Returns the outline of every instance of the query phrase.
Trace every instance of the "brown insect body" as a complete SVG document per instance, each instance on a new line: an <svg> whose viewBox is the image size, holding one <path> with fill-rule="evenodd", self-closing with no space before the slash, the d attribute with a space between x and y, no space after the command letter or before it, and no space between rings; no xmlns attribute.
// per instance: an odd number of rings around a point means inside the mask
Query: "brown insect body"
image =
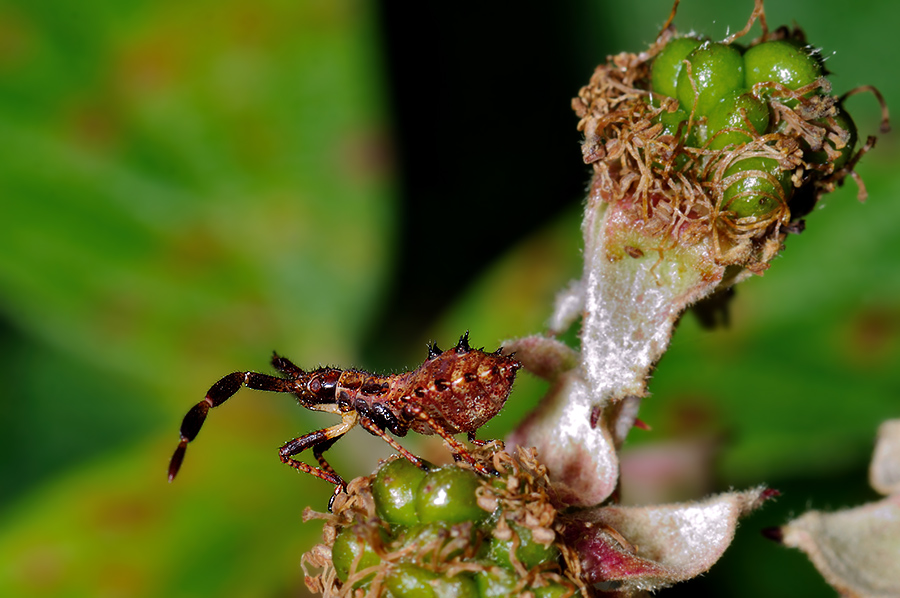
<svg viewBox="0 0 900 598"><path fill-rule="evenodd" d="M448 351L428 360L409 374L404 390L399 397L399 406L401 410L404 403L413 400L423 406L443 428L451 433L473 432L493 418L503 406L512 386L519 364L511 358L495 353L473 350L466 352ZM413 421L410 429L420 434L430 434L435 433L424 420Z"/></svg>
<svg viewBox="0 0 900 598"><path fill-rule="evenodd" d="M394 375L381 376L360 370L325 367L306 372L285 358L275 355L271 364L284 375L279 377L251 372L236 372L224 377L212 386L204 399L187 413L181 427L181 440L170 463L168 479L173 480L182 463L187 443L195 438L205 420L209 408L217 406L232 396L243 386L256 389L294 394L301 405L312 410L341 414L341 423L294 439L280 448L279 455L284 463L335 484L336 492L344 487L344 482L321 455L356 424L387 442L411 462L423 467L422 461L400 446L387 432L402 437L410 430L422 434L437 434L446 440L456 454L483 470L453 434L466 433L473 442L476 430L496 415L505 403L520 364L510 356L503 355L500 349L492 353L469 347L467 332L453 349L442 351L435 345L429 346L429 355L423 364L414 370ZM292 458L310 447L321 468L316 468Z"/></svg>

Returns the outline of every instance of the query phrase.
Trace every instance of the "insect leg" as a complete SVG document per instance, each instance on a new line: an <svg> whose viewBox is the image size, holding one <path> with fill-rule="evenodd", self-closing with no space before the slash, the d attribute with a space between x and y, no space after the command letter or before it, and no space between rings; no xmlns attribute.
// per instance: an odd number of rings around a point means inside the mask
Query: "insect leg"
<svg viewBox="0 0 900 598"><path fill-rule="evenodd" d="M286 358L278 355L277 353L273 353L271 363L277 370L294 378L298 378L307 373L292 362Z"/></svg>
<svg viewBox="0 0 900 598"><path fill-rule="evenodd" d="M474 445L480 447L482 447L492 442L488 440L478 440L474 432L468 432L467 435L468 441Z"/></svg>
<svg viewBox="0 0 900 598"><path fill-rule="evenodd" d="M460 456L470 464L475 470L484 475L489 475L491 472L481 464L477 462L465 446L450 433L430 415L418 404L411 403L404 406L404 411L410 419L418 419L424 422L437 434L450 445L451 449L455 454Z"/></svg>
<svg viewBox="0 0 900 598"><path fill-rule="evenodd" d="M324 457L322 453L323 453L332 447L334 443L343 436L335 436L335 437L320 443L313 446L313 454L319 464L321 469L336 476L340 477L330 465Z"/></svg>
<svg viewBox="0 0 900 598"><path fill-rule="evenodd" d="M403 457L421 469L427 470L427 467L422 460L414 455L398 443L395 439L391 437L371 419L361 416L359 422L366 430L379 437L386 442Z"/></svg>
<svg viewBox="0 0 900 598"><path fill-rule="evenodd" d="M180 442L171 459L168 471L168 478L169 482L173 481L180 468L184 458L187 444L197 436L207 416L209 409L220 405L232 396L243 386L254 389L267 391L293 393L295 389L291 381L255 372L235 372L222 378L211 387L203 400L194 406L184 417L180 430Z"/></svg>
<svg viewBox="0 0 900 598"><path fill-rule="evenodd" d="M306 434L288 442L279 449L279 455L282 462L294 468L334 484L336 492L345 487L345 482L331 467L321 454L330 447L349 430L357 424L357 415L354 411L344 415L344 420L336 425ZM323 468L316 468L296 459L291 458L312 447L315 458Z"/></svg>

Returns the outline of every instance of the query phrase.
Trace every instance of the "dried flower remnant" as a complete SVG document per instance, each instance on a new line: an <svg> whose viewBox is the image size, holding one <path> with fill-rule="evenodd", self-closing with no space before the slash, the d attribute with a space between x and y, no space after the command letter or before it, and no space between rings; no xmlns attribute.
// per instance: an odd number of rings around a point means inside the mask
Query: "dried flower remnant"
<svg viewBox="0 0 900 598"><path fill-rule="evenodd" d="M680 245L711 241L713 262L722 266L736 266L761 273L778 252L785 237L822 197L852 175L855 164L874 144L873 136L855 153L857 130L842 101L858 91L877 91L867 86L838 97L831 95L832 88L818 55L808 47L801 29L768 30L759 0L746 28L721 42L678 34L668 25L651 48L639 54L621 53L599 67L572 103L585 138L582 148L585 163L592 165L594 175L589 201L617 204L644 227L643 240L661 254ZM764 32L742 52L731 43L745 35L757 18ZM624 245L630 256L642 246ZM885 108L882 131L888 130ZM860 185L859 198L865 198L865 189Z"/></svg>

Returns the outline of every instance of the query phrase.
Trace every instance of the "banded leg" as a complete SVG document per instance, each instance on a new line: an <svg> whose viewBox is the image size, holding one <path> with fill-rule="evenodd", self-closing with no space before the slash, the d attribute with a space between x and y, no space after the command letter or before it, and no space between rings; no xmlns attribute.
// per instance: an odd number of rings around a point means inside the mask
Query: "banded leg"
<svg viewBox="0 0 900 598"><path fill-rule="evenodd" d="M419 468L427 471L428 469L424 462L419 458L400 445L395 439L390 436L371 419L361 416L359 422L361 426L371 433L379 437L387 443L402 456Z"/></svg>
<svg viewBox="0 0 900 598"><path fill-rule="evenodd" d="M184 417L180 430L180 441L171 459L168 471L168 479L171 483L181 467L185 454L187 444L197 436L207 416L209 409L220 405L232 396L243 386L253 389L275 392L294 393L295 389L292 381L264 374L253 372L234 372L217 381L209 390L204 399L193 407Z"/></svg>
<svg viewBox="0 0 900 598"><path fill-rule="evenodd" d="M475 470L484 475L489 475L491 472L481 464L477 462L465 446L451 434L418 404L407 404L404 408L405 415L411 419L419 419L425 423L437 434L450 445L451 449L454 453L454 457L458 455L468 462Z"/></svg>
<svg viewBox="0 0 900 598"><path fill-rule="evenodd" d="M490 440L478 440L474 432L467 432L467 438L469 442L478 447L482 447L485 446L491 442Z"/></svg>
<svg viewBox="0 0 900 598"><path fill-rule="evenodd" d="M344 481L325 460L322 453L329 448L348 431L357 424L357 415L354 411L344 415L344 420L339 424L304 435L288 442L279 449L279 456L282 462L294 468L329 482L336 486L335 493L344 489L346 485ZM292 458L308 448L313 448L313 453L321 468L316 468L294 458Z"/></svg>
<svg viewBox="0 0 900 598"><path fill-rule="evenodd" d="M328 512L332 512L333 503L335 499L340 492L346 492L346 486L341 477L330 465L324 457L322 453L331 448L343 435L340 435L314 446L313 449L313 454L320 466L323 470L332 474L343 481L340 485L335 485L333 493L328 502L327 508Z"/></svg>
<svg viewBox="0 0 900 598"><path fill-rule="evenodd" d="M327 461L322 454L333 446L342 436L338 436L320 443L313 446L313 454L319 464L321 469L338 477L340 477Z"/></svg>

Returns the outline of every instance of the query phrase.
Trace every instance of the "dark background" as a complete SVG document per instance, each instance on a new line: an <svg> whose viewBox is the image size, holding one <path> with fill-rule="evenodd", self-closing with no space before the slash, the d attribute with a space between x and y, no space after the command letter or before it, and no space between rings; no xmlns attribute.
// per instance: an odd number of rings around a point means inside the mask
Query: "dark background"
<svg viewBox="0 0 900 598"><path fill-rule="evenodd" d="M479 272L507 249L582 199L588 174L580 159L579 136L569 101L589 77L597 57L613 51L604 42L607 26L601 22L592 32L582 17L588 2L571 2L551 10L528 4L511 11L509 5L482 4L469 10L450 10L439 4L410 6L383 1L378 8L389 83L390 111L400 165L401 230L399 259L382 326L374 333L374 344L387 328L401 333L420 329L447 307Z"/></svg>

